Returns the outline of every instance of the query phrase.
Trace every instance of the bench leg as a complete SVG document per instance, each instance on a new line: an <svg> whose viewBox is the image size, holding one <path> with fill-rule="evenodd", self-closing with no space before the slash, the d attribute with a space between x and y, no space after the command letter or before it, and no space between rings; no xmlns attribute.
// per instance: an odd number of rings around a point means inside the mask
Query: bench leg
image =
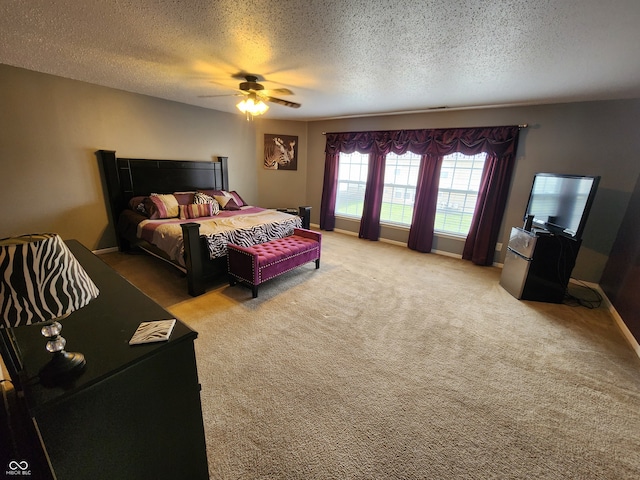
<svg viewBox="0 0 640 480"><path fill-rule="evenodd" d="M254 285L253 287L252 285L252 298L257 298L258 294L258 286Z"/></svg>
<svg viewBox="0 0 640 480"><path fill-rule="evenodd" d="M316 267L314 268L319 269L320 265L320 259L316 259L315 262Z"/></svg>

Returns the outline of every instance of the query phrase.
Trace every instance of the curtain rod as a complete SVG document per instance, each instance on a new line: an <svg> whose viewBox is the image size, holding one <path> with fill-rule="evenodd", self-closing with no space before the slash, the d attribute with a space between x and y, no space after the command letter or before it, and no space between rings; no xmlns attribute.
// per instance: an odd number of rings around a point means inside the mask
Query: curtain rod
<svg viewBox="0 0 640 480"><path fill-rule="evenodd" d="M451 129L472 128L495 128L493 127L455 127ZM528 128L528 123L523 124L516 125L521 129ZM362 132L328 132L331 133L361 133L366 132L364 131ZM433 129L416 129L419 130L435 130L435 128ZM323 131L321 135L325 135L328 133ZM439 129L441 128L436 128Z"/></svg>

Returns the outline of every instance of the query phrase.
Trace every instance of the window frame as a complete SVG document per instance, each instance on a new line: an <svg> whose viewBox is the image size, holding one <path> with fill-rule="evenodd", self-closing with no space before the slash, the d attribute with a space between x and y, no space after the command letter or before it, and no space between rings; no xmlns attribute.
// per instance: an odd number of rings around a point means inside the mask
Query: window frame
<svg viewBox="0 0 640 480"><path fill-rule="evenodd" d="M463 208L461 212L442 212L443 208L436 207L436 214L434 224L434 233L449 235L459 238L467 238L469 232L469 228L463 233L459 231L438 229L438 219L445 215L441 225L445 225L447 221L447 215L460 215L459 225L466 223L470 227L477 205L477 200L480 190L480 185L486 162L488 156L486 152L482 152L472 155L468 155L461 152L456 152L444 156L438 187L438 202L440 203L441 195L446 192L450 201L451 194L464 196ZM468 178L467 183L467 189L455 188L454 184L455 178L455 174L459 160L465 160L471 163L471 173ZM445 171L445 163L448 157L457 157L453 166L453 173L450 187L442 187L443 170ZM470 194L475 195L475 201L471 210L467 200ZM473 181L478 189L470 189L469 187ZM475 165L481 163L480 169Z"/></svg>
<svg viewBox="0 0 640 480"><path fill-rule="evenodd" d="M362 208L366 192L369 155L357 151L349 154L340 152L336 199L335 216L343 219L362 221ZM392 153L385 155L385 174L383 199L385 198L387 188L392 188L391 200L396 189L404 188L405 194L409 190L413 191L413 202L409 205L402 201L403 210L411 208L409 223L397 222L384 216L385 201L381 207L380 224L389 227L409 230L413 219L413 212L417 190L417 182L422 155L408 151L402 155L397 155ZM486 164L487 153L483 152L473 155L467 155L461 152L455 152L444 156L443 163L443 168L448 157L456 156L463 157L472 163L471 172L467 183L468 187L474 179L478 190L456 188L452 185L451 187L442 187L443 169L441 169L438 187L438 200L442 193L447 192L450 198L451 194L458 195L464 195L465 200L462 213L470 224L475 213L481 178ZM387 183L389 165L388 160L390 155L401 159L404 155L411 155L413 161L417 160L416 185L396 183ZM362 189L362 196L360 202L360 209L358 213L351 213L339 210L339 199L341 184L345 183L357 184L359 189ZM367 162L360 162L361 166L366 163L364 177L361 170L359 180L340 179L340 172L343 156L350 156L355 154L366 158ZM436 236L463 239L468 237L468 230L464 233L457 231L440 229L437 225L441 209L437 207L433 229ZM467 201L469 194L475 195L476 199L472 210L468 211L469 207ZM454 174L458 167L457 162L462 158L458 158L453 166ZM480 168L473 168L478 162L482 162ZM397 163L390 168L397 168ZM410 173L407 178L410 182Z"/></svg>
<svg viewBox="0 0 640 480"><path fill-rule="evenodd" d="M335 215L336 217L360 220L362 217L364 201L364 196L366 191L368 175L369 161L369 154L356 151L352 153L348 153L340 152L339 156L337 185L336 192ZM341 185L343 184L357 185L358 190L362 189L362 198L359 205L360 209L359 213L339 212ZM346 164L343 161L343 156L352 158L356 154L361 160L360 164L359 180L349 179L341 179L341 167ZM348 165L355 165L352 162ZM364 167L364 176L363 173L363 165Z"/></svg>
<svg viewBox="0 0 640 480"><path fill-rule="evenodd" d="M422 155L408 151L404 154L400 155L390 153L385 156L385 173L383 189L383 202L381 208L380 223L386 225L395 226L403 228L410 228L413 216L417 191L417 186L422 158ZM392 189L389 195L390 201L386 202L389 206L388 208L390 215L388 216L392 218L393 204L400 205L401 215L404 220L407 210L410 209L408 223L403 222L384 217L385 210L385 198L387 195L387 189ZM407 169L407 183L387 182L390 175L390 168L394 168L394 181L398 178L396 173L400 167L397 160L405 160L408 162ZM404 190L404 194L401 202L396 202L394 193L399 189ZM411 203L407 204L406 200L407 192L414 192L410 199ZM390 166L390 155L392 160L395 160L395 164ZM415 184L410 183L413 177ZM405 158L408 154L409 158Z"/></svg>

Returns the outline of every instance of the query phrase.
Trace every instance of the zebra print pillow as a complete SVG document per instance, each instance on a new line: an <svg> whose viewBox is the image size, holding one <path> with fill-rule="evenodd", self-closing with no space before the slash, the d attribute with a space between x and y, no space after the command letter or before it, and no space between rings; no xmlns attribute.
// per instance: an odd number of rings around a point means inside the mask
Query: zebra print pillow
<svg viewBox="0 0 640 480"><path fill-rule="evenodd" d="M191 203L198 204L211 204L216 201L213 197L202 192L196 192L194 195L193 202Z"/></svg>
<svg viewBox="0 0 640 480"><path fill-rule="evenodd" d="M211 215L218 215L220 208L218 202L212 197L204 193L200 192L195 192L193 202L195 204L211 204Z"/></svg>

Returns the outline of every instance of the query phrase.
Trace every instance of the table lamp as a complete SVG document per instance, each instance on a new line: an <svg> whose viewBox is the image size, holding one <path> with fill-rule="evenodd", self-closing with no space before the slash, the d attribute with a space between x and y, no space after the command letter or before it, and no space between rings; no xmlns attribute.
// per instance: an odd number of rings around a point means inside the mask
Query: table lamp
<svg viewBox="0 0 640 480"><path fill-rule="evenodd" d="M12 329L19 326L45 322L40 332L47 338L46 349L53 354L51 361L40 370L40 381L51 383L58 379L78 374L84 368L86 361L82 354L65 351L66 340L60 335L63 326L58 322L73 312L85 306L99 295L99 290L62 240L57 234L43 233L0 239L0 313L2 320L0 328Z"/></svg>

